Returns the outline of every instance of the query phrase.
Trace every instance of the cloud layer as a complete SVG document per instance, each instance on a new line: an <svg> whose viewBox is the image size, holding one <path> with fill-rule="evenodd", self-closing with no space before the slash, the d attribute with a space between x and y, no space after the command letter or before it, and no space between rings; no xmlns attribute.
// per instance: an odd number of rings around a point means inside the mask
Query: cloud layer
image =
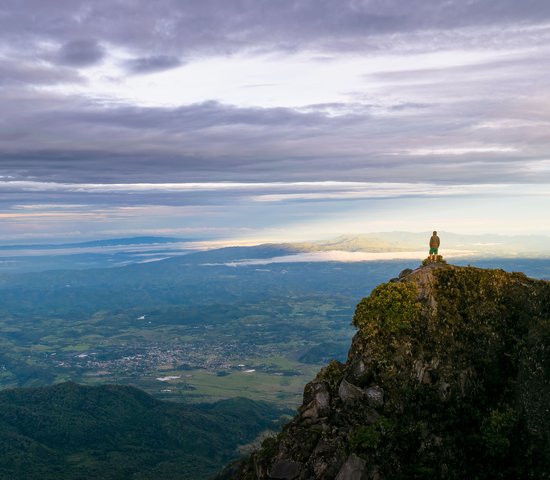
<svg viewBox="0 0 550 480"><path fill-rule="evenodd" d="M550 3L542 0L412 1L363 0L247 0L161 1L5 0L0 7L0 202L7 216L18 204L90 204L121 208L144 204L166 206L182 201L191 205L264 204L308 202L307 213L313 216L311 202L337 202L330 209L347 202L384 197L425 196L425 188L451 195L503 197L514 188L544 197L550 177ZM326 182L360 182L360 187L327 188ZM159 184L136 197L132 184ZM311 182L312 188L283 187L297 182ZM217 188L189 189L189 184L206 184ZM252 185L247 190L234 185L245 183ZM232 181L232 189L218 187ZM51 196L46 203L39 196Z"/></svg>

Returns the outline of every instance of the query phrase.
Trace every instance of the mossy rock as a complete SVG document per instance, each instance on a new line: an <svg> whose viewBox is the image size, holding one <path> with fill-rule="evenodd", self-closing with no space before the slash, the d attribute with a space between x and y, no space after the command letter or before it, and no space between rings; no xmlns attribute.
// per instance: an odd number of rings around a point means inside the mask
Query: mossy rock
<svg viewBox="0 0 550 480"><path fill-rule="evenodd" d="M421 311L421 305L418 300L419 294L417 286L413 283L405 282L392 282L382 284L375 288L370 296L361 300L356 309L353 324L369 337L374 337L380 334L389 335L404 333L410 331L411 327L419 318Z"/></svg>

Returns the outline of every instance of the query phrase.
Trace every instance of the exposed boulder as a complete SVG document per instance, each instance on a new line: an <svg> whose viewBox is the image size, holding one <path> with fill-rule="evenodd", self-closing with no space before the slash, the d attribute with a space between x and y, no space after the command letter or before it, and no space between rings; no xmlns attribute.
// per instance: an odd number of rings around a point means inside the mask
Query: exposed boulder
<svg viewBox="0 0 550 480"><path fill-rule="evenodd" d="M360 401L365 397L365 392L360 388L350 383L345 379L343 379L340 384L338 391L338 394L344 403L351 403Z"/></svg>
<svg viewBox="0 0 550 480"><path fill-rule="evenodd" d="M366 467L366 461L354 454L351 454L337 475L335 480L360 480Z"/></svg>
<svg viewBox="0 0 550 480"><path fill-rule="evenodd" d="M374 408L382 407L384 403L384 392L382 388L376 385L373 385L365 390L365 394L367 401L368 405Z"/></svg>
<svg viewBox="0 0 550 480"><path fill-rule="evenodd" d="M399 276L398 277L399 279L403 279L404 278L414 272L413 271L413 270L409 268L407 268L400 272Z"/></svg>
<svg viewBox="0 0 550 480"><path fill-rule="evenodd" d="M327 386L325 382L318 382L314 381L306 386L303 400L310 399L303 410L302 417L307 418L312 418L314 419L328 415L330 408L330 394Z"/></svg>

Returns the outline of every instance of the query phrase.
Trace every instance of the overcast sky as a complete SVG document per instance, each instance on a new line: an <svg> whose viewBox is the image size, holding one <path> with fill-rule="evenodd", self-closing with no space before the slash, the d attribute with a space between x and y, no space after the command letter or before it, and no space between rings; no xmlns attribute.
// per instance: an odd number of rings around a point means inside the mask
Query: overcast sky
<svg viewBox="0 0 550 480"><path fill-rule="evenodd" d="M316 239L347 233L398 230L550 234L550 3L546 0L123 0L2 0L0 10L0 242L66 239L82 239L141 234L161 234L199 238Z"/></svg>

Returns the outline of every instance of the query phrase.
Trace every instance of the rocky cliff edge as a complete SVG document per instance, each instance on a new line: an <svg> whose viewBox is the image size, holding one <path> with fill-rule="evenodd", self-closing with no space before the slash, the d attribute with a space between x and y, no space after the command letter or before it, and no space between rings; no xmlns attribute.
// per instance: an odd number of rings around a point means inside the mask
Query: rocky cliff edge
<svg viewBox="0 0 550 480"><path fill-rule="evenodd" d="M338 480L439 479L550 479L550 282L531 279L520 273L436 264L403 272L399 277L379 286L358 304L353 321L358 329L345 364L334 361L327 366L305 387L303 403L296 416L277 437L266 439L259 451L227 470L220 478L248 479L334 479Z"/></svg>

